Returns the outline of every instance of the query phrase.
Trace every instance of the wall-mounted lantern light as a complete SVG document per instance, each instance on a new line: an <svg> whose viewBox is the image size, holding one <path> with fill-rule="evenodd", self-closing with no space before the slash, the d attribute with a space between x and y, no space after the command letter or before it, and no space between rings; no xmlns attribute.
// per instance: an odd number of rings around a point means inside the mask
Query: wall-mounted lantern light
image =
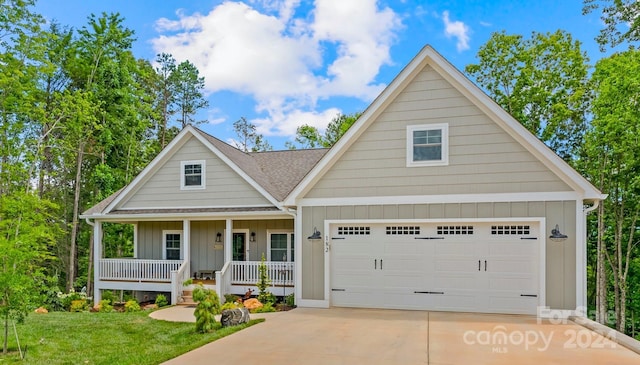
<svg viewBox="0 0 640 365"><path fill-rule="evenodd" d="M216 237L215 242L220 243L221 241L222 234L219 231L216 235Z"/></svg>
<svg viewBox="0 0 640 365"><path fill-rule="evenodd" d="M312 234L312 235L309 236L308 239L313 240L317 239L321 239L322 237L321 232L319 232L314 226L314 230Z"/></svg>
<svg viewBox="0 0 640 365"><path fill-rule="evenodd" d="M549 237L552 241L556 242L560 242L565 241L568 237L567 235L560 232L558 223L551 231L551 235Z"/></svg>
<svg viewBox="0 0 640 365"><path fill-rule="evenodd" d="M250 235L250 242L255 242L256 238L256 234L255 232L251 232Z"/></svg>

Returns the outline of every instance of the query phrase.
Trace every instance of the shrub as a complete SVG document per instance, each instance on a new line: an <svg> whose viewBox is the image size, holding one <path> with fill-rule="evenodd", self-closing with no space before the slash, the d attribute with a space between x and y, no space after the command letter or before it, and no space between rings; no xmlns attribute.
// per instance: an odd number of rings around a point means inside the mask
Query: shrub
<svg viewBox="0 0 640 365"><path fill-rule="evenodd" d="M87 297L85 292L76 292L72 287L68 293L57 292L57 296L62 306L65 311L71 311L72 303L75 301L87 301ZM88 308L88 302L87 305Z"/></svg>
<svg viewBox="0 0 640 365"><path fill-rule="evenodd" d="M259 279L256 285L259 291L258 297L257 297L260 302L264 304L270 303L273 304L276 302L276 297L271 293L268 290L271 284L271 280L268 276L268 269L266 265L264 253L263 254L258 268L259 274Z"/></svg>
<svg viewBox="0 0 640 365"><path fill-rule="evenodd" d="M137 312L141 310L140 306L136 300L134 299L129 299L125 304L125 312Z"/></svg>
<svg viewBox="0 0 640 365"><path fill-rule="evenodd" d="M161 294L158 294L155 299L155 304L156 304L158 308L168 305L168 301L165 295Z"/></svg>
<svg viewBox="0 0 640 365"><path fill-rule="evenodd" d="M81 312L88 311L89 307L88 303L86 299L80 299L76 300L73 300L70 305L70 311L73 312Z"/></svg>
<svg viewBox="0 0 640 365"><path fill-rule="evenodd" d="M295 297L294 293L290 293L292 294L285 296L284 301L287 306L291 307L295 307Z"/></svg>
<svg viewBox="0 0 640 365"><path fill-rule="evenodd" d="M113 311L113 307L108 299L104 299L100 301L97 310L98 308L98 312L104 312L106 313L111 312Z"/></svg>
<svg viewBox="0 0 640 365"><path fill-rule="evenodd" d="M224 295L225 301L225 303L234 302L238 302L240 299L240 297L236 295L232 294L226 294Z"/></svg>
<svg viewBox="0 0 640 365"><path fill-rule="evenodd" d="M105 300L107 300L112 306L116 301L116 297L112 290L102 291L102 299Z"/></svg>
<svg viewBox="0 0 640 365"><path fill-rule="evenodd" d="M235 309L243 307L242 303L229 301L222 305L222 306L220 310L221 312L225 310L231 309Z"/></svg>
<svg viewBox="0 0 640 365"><path fill-rule="evenodd" d="M219 298L217 292L205 288L199 283L193 292L193 299L198 303L194 312L194 316L196 317L196 332L203 333L211 332L214 328L216 323L215 319L215 315L220 313L221 309Z"/></svg>
<svg viewBox="0 0 640 365"><path fill-rule="evenodd" d="M273 306L273 304L271 303L266 303L261 307L256 308L252 310L251 309L251 313L262 313L275 312L276 310Z"/></svg>

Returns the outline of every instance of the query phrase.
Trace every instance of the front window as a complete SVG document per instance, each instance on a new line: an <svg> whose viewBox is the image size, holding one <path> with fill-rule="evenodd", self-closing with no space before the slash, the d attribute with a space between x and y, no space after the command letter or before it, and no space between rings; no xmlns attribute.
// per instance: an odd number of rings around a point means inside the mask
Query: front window
<svg viewBox="0 0 640 365"><path fill-rule="evenodd" d="M294 262L294 234L290 232L269 232L269 243L270 247L269 252L269 256L268 260L278 262Z"/></svg>
<svg viewBox="0 0 640 365"><path fill-rule="evenodd" d="M203 189L205 186L205 165L204 161L182 161L181 164L181 189L185 190L194 189Z"/></svg>
<svg viewBox="0 0 640 365"><path fill-rule="evenodd" d="M181 260L181 243L182 231L163 231L163 244L164 248L163 253L163 259L170 260Z"/></svg>
<svg viewBox="0 0 640 365"><path fill-rule="evenodd" d="M415 166L448 165L448 124L434 124L432 125L407 126L407 166L411 167Z"/></svg>

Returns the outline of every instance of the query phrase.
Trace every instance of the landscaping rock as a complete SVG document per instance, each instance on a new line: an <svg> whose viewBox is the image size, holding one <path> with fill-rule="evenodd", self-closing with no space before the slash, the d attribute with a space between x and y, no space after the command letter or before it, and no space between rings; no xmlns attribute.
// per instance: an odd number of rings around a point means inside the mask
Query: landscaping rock
<svg viewBox="0 0 640 365"><path fill-rule="evenodd" d="M259 300L255 298L250 298L252 299L248 299L243 302L243 306L249 310L253 310L254 309L263 307L263 305Z"/></svg>
<svg viewBox="0 0 640 365"><path fill-rule="evenodd" d="M243 307L244 308L228 309L222 311L220 320L222 327L226 327L233 326L248 322L250 319L250 317L248 309Z"/></svg>
<svg viewBox="0 0 640 365"><path fill-rule="evenodd" d="M40 314L48 313L48 310L47 309L43 307L40 307L35 310L35 313L42 313Z"/></svg>

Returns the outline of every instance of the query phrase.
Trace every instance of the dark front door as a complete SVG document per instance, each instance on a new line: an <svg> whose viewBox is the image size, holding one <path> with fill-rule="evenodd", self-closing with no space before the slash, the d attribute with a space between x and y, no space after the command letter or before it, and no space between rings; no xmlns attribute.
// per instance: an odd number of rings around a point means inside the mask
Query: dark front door
<svg viewBox="0 0 640 365"><path fill-rule="evenodd" d="M233 245L233 254L232 261L246 261L246 233L233 233L232 239Z"/></svg>

